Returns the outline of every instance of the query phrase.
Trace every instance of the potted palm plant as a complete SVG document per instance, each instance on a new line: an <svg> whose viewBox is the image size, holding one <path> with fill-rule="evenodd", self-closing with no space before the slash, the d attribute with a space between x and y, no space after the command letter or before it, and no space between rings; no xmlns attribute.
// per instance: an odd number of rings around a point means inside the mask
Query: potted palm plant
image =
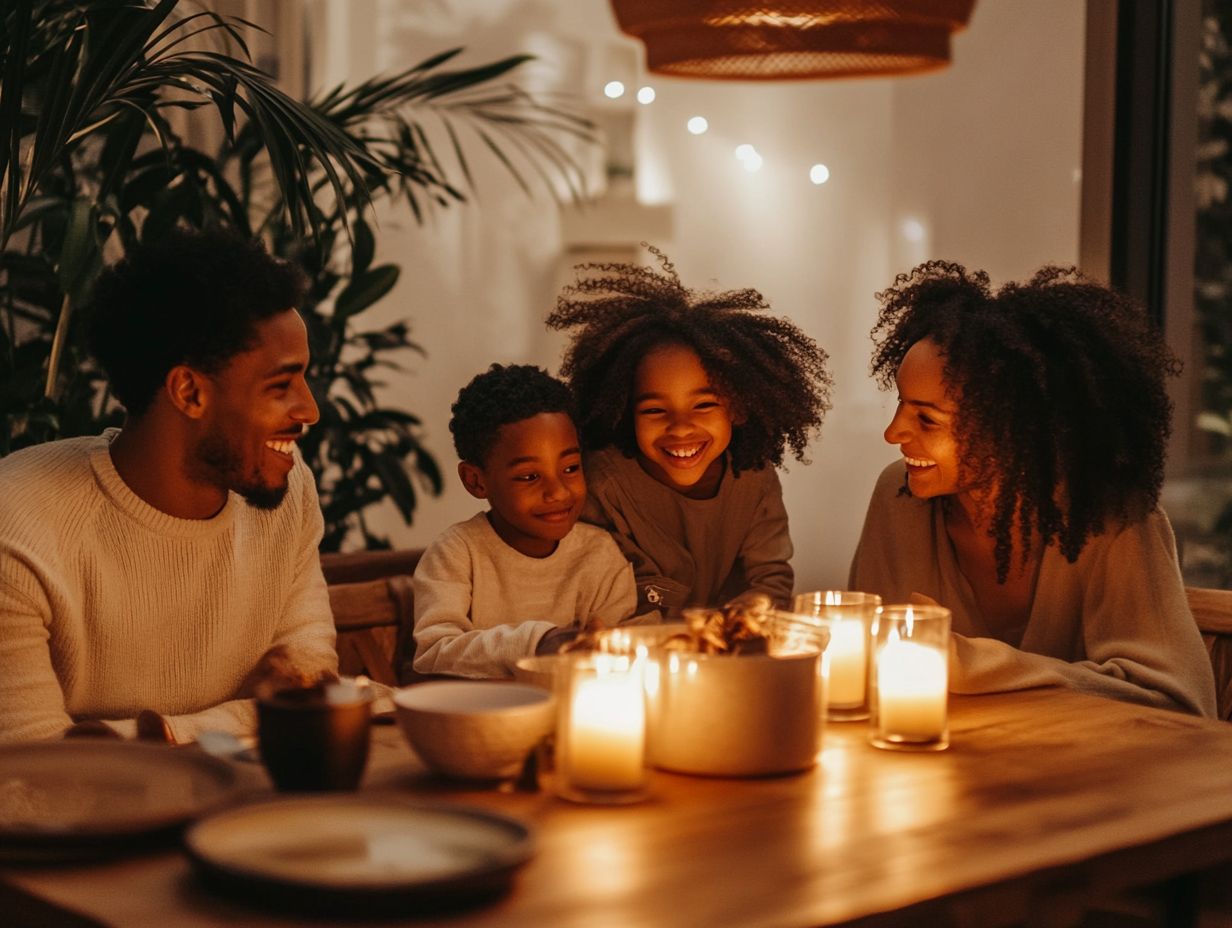
<svg viewBox="0 0 1232 928"><path fill-rule="evenodd" d="M406 322L366 330L362 316L396 284L399 267L377 259L377 244L366 216L375 201L403 204L420 220L428 207L465 203L470 175L466 154L468 136L504 166L513 180L529 191L528 170L581 197L580 172L567 147L574 140L592 141L591 123L561 108L543 104L507 80L529 57L519 55L471 68L456 67L457 48L401 71L300 101L290 97L248 59L243 22L213 12L182 13L178 0L15 0L0 13L0 455L35 442L93 432L122 418L83 349L79 310L104 260L173 225L224 226L265 238L274 252L300 262L313 281L305 315L314 356L310 379L323 418L302 449L317 478L327 525L322 550L337 550L354 535L370 548L388 545L364 524L364 510L388 497L410 522L419 489L439 493L441 478L435 460L419 439L418 420L411 412L381 405L376 396L380 373L416 350ZM225 136L220 150L201 151L184 141L171 114L185 109L189 119L217 119ZM427 114L442 126L452 153L453 179L423 126Z"/></svg>

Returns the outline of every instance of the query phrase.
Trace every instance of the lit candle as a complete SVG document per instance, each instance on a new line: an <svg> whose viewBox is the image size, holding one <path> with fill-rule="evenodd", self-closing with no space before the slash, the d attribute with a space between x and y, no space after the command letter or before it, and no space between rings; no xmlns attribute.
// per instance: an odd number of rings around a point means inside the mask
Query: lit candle
<svg viewBox="0 0 1232 928"><path fill-rule="evenodd" d="M878 726L885 735L916 741L927 741L942 737L946 726L947 674L947 654L935 648L907 641L892 639L879 652L877 672Z"/></svg>
<svg viewBox="0 0 1232 928"><path fill-rule="evenodd" d="M866 633L863 621L858 618L843 618L833 622L830 626L831 637L826 649L826 656L829 669L829 705L844 708L863 705L865 699L866 681Z"/></svg>
<svg viewBox="0 0 1232 928"><path fill-rule="evenodd" d="M567 740L569 777L574 787L593 790L625 790L641 788L645 777L645 709L640 673L615 672L577 681L572 700L570 724Z"/></svg>

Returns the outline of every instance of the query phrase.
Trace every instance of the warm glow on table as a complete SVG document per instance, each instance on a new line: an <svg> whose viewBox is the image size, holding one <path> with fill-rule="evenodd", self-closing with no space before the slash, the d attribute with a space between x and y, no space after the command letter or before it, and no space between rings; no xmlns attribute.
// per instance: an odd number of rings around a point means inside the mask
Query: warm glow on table
<svg viewBox="0 0 1232 928"><path fill-rule="evenodd" d="M947 680L947 654L937 649L908 641L892 640L884 645L878 656L877 679L878 709L878 727L887 736L926 741L942 736L946 726Z"/></svg>
<svg viewBox="0 0 1232 928"><path fill-rule="evenodd" d="M645 776L645 711L640 674L614 673L577 681L570 712L570 728L566 736L567 766L570 784L581 789L600 790L626 790L641 787Z"/></svg>

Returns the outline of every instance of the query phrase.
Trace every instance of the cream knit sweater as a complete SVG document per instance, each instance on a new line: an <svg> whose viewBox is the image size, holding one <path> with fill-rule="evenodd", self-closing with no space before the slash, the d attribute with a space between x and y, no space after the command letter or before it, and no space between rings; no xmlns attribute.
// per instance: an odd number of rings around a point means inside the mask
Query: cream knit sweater
<svg viewBox="0 0 1232 928"><path fill-rule="evenodd" d="M598 619L608 626L624 623L634 614L636 599L632 570L609 534L593 526L577 523L546 559L525 556L500 539L483 512L446 530L424 553L414 574L416 654L413 665L415 671L479 678L510 678L517 659L535 654L540 639L552 628ZM658 619L653 614L633 620L639 623Z"/></svg>
<svg viewBox="0 0 1232 928"><path fill-rule="evenodd" d="M207 520L177 519L151 507L133 493L116 472L108 448L118 429L99 436L64 440L24 449L0 460L0 743L55 737L74 721L101 718L125 735L134 732L136 714L148 707L166 716L178 742L189 741L206 728L250 733L254 725L253 704L233 698L242 679L272 645L284 644L305 673L337 668L333 624L317 549L323 526L312 475L301 459L291 471L288 494L277 510L256 510L232 493L219 515Z"/></svg>
<svg viewBox="0 0 1232 928"><path fill-rule="evenodd" d="M1018 648L991 635L948 539L940 503L898 494L906 476L901 460L884 469L872 497L851 572L849 588L879 593L885 602L906 602L912 593L923 593L951 609L954 633L949 689L958 693L985 693L1056 684L1120 700L1181 710L1208 717L1215 716L1215 691L1211 666L1196 624L1188 608L1171 527L1162 510L1088 540L1076 562L1070 564L1054 545L1043 554L1025 631Z"/></svg>

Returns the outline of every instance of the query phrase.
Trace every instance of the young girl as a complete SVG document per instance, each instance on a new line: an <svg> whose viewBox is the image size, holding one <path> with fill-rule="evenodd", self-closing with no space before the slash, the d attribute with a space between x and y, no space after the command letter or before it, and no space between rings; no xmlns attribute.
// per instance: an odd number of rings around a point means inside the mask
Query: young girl
<svg viewBox="0 0 1232 928"><path fill-rule="evenodd" d="M755 290L697 294L684 288L667 258L651 246L662 270L622 264L583 265L588 275L563 291L547 325L574 333L561 368L579 399L590 498L582 518L610 530L633 566L638 588L638 613L656 608L668 615L687 605L719 605L746 594L763 593L779 603L790 599L793 583L788 523L776 470L789 446L799 461L830 403L826 353L789 321L760 314L769 307Z"/></svg>
<svg viewBox="0 0 1232 928"><path fill-rule="evenodd" d="M947 263L929 261L877 296L883 306L875 329L872 371L884 388L896 385L900 402L884 438L901 449L902 459L885 470L876 486L852 569L850 585L898 602L922 595L952 609L955 637L950 686L954 692L987 692L1059 684L1119 699L1214 715L1215 701L1211 666L1186 600L1170 524L1158 504L1171 411L1164 380L1180 367L1138 308L1127 299L1061 268L1045 267L1031 281L991 291L987 275Z"/></svg>

